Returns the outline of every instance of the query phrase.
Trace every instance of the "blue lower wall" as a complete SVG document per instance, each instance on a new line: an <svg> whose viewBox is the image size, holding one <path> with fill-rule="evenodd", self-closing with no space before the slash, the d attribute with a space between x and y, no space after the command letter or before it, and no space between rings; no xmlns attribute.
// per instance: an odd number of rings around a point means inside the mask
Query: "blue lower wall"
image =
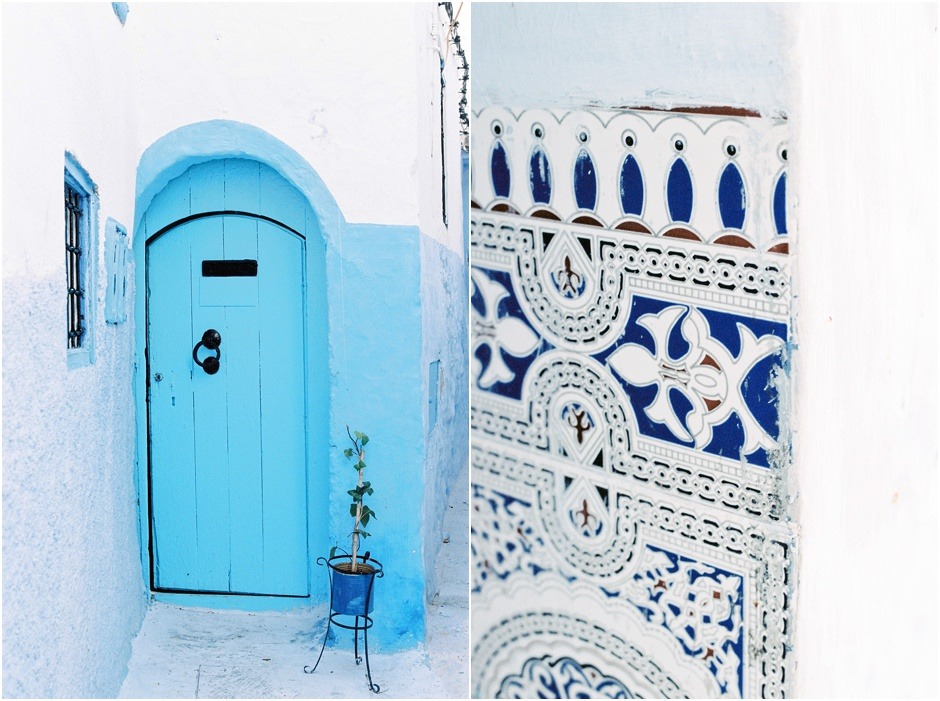
<svg viewBox="0 0 940 701"><path fill-rule="evenodd" d="M422 336L420 234L416 227L347 224L341 236L329 242L327 250L327 273L329 296L331 399L330 493L329 522L332 543L349 550L352 525L346 491L355 486L356 471L341 453L348 444L345 425L368 434L366 479L372 482L376 493L365 500L378 515L366 529L373 535L361 545L384 564L385 578L376 581L374 627L369 643L376 650L390 650L414 645L424 639L425 582L422 543L425 450L423 412Z"/></svg>

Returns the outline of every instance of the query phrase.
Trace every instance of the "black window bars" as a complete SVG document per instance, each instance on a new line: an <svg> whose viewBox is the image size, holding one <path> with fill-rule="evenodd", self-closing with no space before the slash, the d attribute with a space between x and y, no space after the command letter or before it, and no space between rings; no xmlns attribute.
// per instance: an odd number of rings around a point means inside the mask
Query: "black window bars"
<svg viewBox="0 0 940 701"><path fill-rule="evenodd" d="M84 297L82 268L83 218L87 198L66 181L65 186L65 237L68 303L67 308L68 332L67 345L69 349L81 348L85 331L84 324Z"/></svg>

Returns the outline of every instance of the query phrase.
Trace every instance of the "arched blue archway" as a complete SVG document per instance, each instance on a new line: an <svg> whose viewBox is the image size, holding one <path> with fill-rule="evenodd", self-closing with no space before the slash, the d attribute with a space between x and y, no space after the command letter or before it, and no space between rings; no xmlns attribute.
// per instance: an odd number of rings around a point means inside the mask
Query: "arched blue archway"
<svg viewBox="0 0 940 701"><path fill-rule="evenodd" d="M382 528L375 528L368 544L376 555L395 564L388 568L377 597L384 609L374 625L376 649L402 648L423 640L427 572L421 556L425 525L423 520L427 434L424 418L427 401L423 355L422 234L417 226L347 223L333 195L309 163L291 147L255 126L219 119L180 127L157 140L143 153L138 166L134 220L135 296L135 373L137 460L136 478L140 507L141 572L155 599L186 605L249 610L280 609L326 602L327 579L314 562L335 544L343 544L349 531L347 496L350 469L339 453L347 424L370 433L374 483L381 488L376 506ZM309 220L305 224L306 321L308 552L309 597L303 599L266 596L167 593L150 586L147 381L147 238L170 223L152 215L190 168L210 168L222 162L255 162L285 181L309 206ZM251 215L268 216L260 210Z"/></svg>
<svg viewBox="0 0 940 701"><path fill-rule="evenodd" d="M317 217L324 239L330 240L339 235L345 225L345 220L335 200L320 177L307 161L288 145L263 130L248 124L226 120L212 120L179 127L155 141L142 155L137 168L135 196L135 228L155 195L171 180L179 176L193 165L210 160L229 158L244 158L258 161L269 166L293 185L307 198Z"/></svg>
<svg viewBox="0 0 940 701"><path fill-rule="evenodd" d="M325 552L330 546L329 520L321 517L329 512L330 414L328 289L326 252L328 241L340 241L346 224L337 204L313 168L290 147L259 128L235 122L218 120L187 125L164 135L145 151L138 165L134 222L134 253L137 284L135 299L136 340L137 462L136 478L139 498L141 558L144 580L156 598L188 604L221 608L275 609L320 602L326 597L325 585L309 565L319 552ZM305 546L296 550L307 560L300 575L305 580L289 590L308 595L299 599L197 592L177 593L154 573L157 554L153 519L154 495L150 471L155 443L151 431L152 368L148 367L148 302L143 291L149 289L148 243L161 235L220 218L219 209L233 209L258 217L260 222L270 219L305 237L303 266L306 279L303 367L307 398L305 446L307 474ZM189 173L199 173L203 182L211 181L212 172L254 163L274 185L279 198L293 198L298 205L286 208L273 202L262 203L263 198L232 200L226 208L210 199L179 207L177 190L189 183ZM218 585L192 587L196 590L219 590ZM233 585L231 591L244 590Z"/></svg>

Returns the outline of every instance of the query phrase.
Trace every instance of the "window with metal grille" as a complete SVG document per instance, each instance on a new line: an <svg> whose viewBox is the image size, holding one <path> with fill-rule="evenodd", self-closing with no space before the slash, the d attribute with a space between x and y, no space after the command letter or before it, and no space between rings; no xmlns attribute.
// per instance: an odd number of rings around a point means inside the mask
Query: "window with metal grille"
<svg viewBox="0 0 940 701"><path fill-rule="evenodd" d="M98 193L94 183L72 154L66 152L64 175L64 223L66 286L66 319L67 331L66 342L68 367L73 368L85 366L94 363L93 347L95 307L98 210Z"/></svg>
<svg viewBox="0 0 940 701"><path fill-rule="evenodd" d="M81 348L85 331L84 297L82 247L84 243L82 234L83 222L87 209L87 198L67 182L64 187L65 195L65 238L68 304L67 309L68 348Z"/></svg>

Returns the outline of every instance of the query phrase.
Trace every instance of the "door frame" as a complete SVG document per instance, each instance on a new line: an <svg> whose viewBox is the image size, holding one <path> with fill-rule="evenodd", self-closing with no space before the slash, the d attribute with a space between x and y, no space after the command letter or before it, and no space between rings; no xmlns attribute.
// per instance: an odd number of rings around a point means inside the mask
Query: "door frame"
<svg viewBox="0 0 940 701"><path fill-rule="evenodd" d="M247 610L280 610L323 603L328 595L326 579L317 571L311 553L328 551L330 544L330 439L331 395L329 355L331 319L327 273L331 242L339 239L347 225L332 195L312 167L290 147L264 131L247 124L225 120L214 120L183 126L163 136L145 150L138 164L134 219L133 249L135 266L134 311L134 393L136 413L134 480L136 484L139 558L141 582L150 598L178 605ZM147 403L146 246L148 223L144 217L157 196L169 183L194 165L221 159L240 159L258 162L276 172L304 201L308 209L304 227L306 280L304 326L307 347L306 358L307 536L308 597L160 592L151 588L150 509L148 486L149 451ZM231 210L262 218L269 217L265 211L247 211L250 207ZM284 223L274 217L274 223L284 227ZM150 228L155 233L166 224Z"/></svg>
<svg viewBox="0 0 940 701"><path fill-rule="evenodd" d="M149 352L145 352L145 369L144 369L146 392L145 398L147 429L146 437L147 531L148 535L149 587L154 594L174 594L219 597L273 597L304 600L311 597L310 571L308 565L307 593L302 595L294 594L281 594L216 592L160 587L156 584L154 542L154 518L150 506L153 502L152 473L152 453L150 383L151 374ZM268 222L299 238L303 243L304 256L306 256L306 236L290 226L269 216L236 210L215 210L186 216L167 224L154 233L147 236L144 242L144 279L149 279L150 245L164 235L191 222L209 218L230 216L248 218ZM148 349L150 340L149 325L149 296L144 294L144 333ZM305 500L305 516L309 523L304 556L309 564L310 552L309 521L310 517L309 488ZM305 313L301 321L303 337L307 340L307 327L306 300L307 282L304 277L302 294ZM310 459L305 450L304 476L305 484L310 485L309 471ZM306 381L304 387L304 416L309 414L309 400ZM306 366L303 375L307 376ZM308 442L305 436L305 449Z"/></svg>

